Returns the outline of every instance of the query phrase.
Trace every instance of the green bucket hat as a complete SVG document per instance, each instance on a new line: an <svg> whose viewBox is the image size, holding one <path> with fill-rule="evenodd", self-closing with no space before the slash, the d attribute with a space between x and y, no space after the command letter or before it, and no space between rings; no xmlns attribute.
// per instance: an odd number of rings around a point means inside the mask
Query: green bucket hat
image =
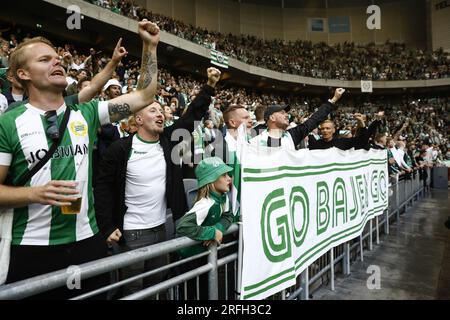
<svg viewBox="0 0 450 320"><path fill-rule="evenodd" d="M198 180L198 189L210 183L214 182L222 175L233 170L231 167L226 165L220 158L216 157L212 157L202 160L198 165L195 170L195 174Z"/></svg>

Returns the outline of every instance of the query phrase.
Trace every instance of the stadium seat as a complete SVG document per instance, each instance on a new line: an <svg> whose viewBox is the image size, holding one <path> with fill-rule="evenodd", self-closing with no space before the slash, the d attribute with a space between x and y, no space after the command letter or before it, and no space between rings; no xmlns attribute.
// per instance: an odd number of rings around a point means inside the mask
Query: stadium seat
<svg viewBox="0 0 450 320"><path fill-rule="evenodd" d="M186 196L187 203L189 210L193 206L195 198L196 197L198 188L197 187L197 180L195 179L183 179L184 188Z"/></svg>

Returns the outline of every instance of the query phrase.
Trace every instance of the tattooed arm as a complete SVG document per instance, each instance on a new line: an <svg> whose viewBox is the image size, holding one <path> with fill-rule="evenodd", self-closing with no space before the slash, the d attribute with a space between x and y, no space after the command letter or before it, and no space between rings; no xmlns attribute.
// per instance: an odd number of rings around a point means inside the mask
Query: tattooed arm
<svg viewBox="0 0 450 320"><path fill-rule="evenodd" d="M128 94L123 95L108 101L109 113L111 122L115 122L127 117L147 106L151 104L154 100L157 88L157 45L159 41L159 29L157 25L144 19L143 21L139 22L139 34L143 42L143 50L142 61L139 80L137 90Z"/></svg>

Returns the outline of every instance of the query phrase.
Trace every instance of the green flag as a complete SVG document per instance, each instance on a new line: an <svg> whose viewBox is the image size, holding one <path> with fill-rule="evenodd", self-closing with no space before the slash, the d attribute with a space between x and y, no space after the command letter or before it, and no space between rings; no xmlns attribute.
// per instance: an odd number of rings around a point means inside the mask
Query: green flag
<svg viewBox="0 0 450 320"><path fill-rule="evenodd" d="M211 49L210 54L211 59L211 63L220 67L224 68L228 68L228 57L222 53L218 51Z"/></svg>

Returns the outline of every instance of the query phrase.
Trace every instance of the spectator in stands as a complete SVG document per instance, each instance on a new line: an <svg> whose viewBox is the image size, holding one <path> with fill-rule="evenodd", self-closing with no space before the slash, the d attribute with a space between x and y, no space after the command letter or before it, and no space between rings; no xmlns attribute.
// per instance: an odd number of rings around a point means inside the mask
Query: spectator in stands
<svg viewBox="0 0 450 320"><path fill-rule="evenodd" d="M127 85L125 85L122 89L122 94L127 94L129 89L134 90L135 86L134 85L134 79L132 78L128 78L127 81Z"/></svg>
<svg viewBox="0 0 450 320"><path fill-rule="evenodd" d="M142 75L144 84L140 91L105 102L93 101L89 103L66 106L62 94L67 83L60 59L52 44L44 38L34 38L18 46L10 58L10 67L14 75L29 94L30 102L0 117L0 206L13 209L15 219L12 223L12 238L9 269L7 283L13 282L104 257L106 252L105 244L99 236L93 203L90 150L100 125L112 121L116 121L133 113L152 103L156 88L157 73L156 58L156 48L159 41L159 28L151 22L143 21L139 23L139 34L144 43ZM29 186L16 185L27 172L29 167L37 162L37 154L42 150L48 150L47 133L54 143L60 143L59 138L63 140L61 144L64 148L70 147L64 156L56 157L34 176ZM42 297L61 299L101 286L103 279L94 278L81 281L81 290L76 292L63 288L54 292L48 292ZM78 183L73 181L86 181L82 193L83 197L80 212L76 215L66 215L61 213L61 206L69 205L78 198L74 195L79 193L75 188ZM69 124L63 133L56 136L63 114L69 115ZM21 140L17 140L18 132L23 132ZM76 122L76 127L70 124Z"/></svg>
<svg viewBox="0 0 450 320"><path fill-rule="evenodd" d="M392 149L393 151L395 146L395 142L392 137L388 137L386 143L387 148L388 152L388 162L389 166L388 167L388 174L391 176L395 176L399 175L401 176L405 174L405 172L398 164L396 160L392 151Z"/></svg>
<svg viewBox="0 0 450 320"><path fill-rule="evenodd" d="M213 122L209 119L208 119L204 121L204 141L208 143L213 143L215 140L216 136L216 132L214 128Z"/></svg>
<svg viewBox="0 0 450 320"><path fill-rule="evenodd" d="M74 68L70 68L68 74L68 76L66 78L68 84L67 88L73 84L77 84L78 79L77 81L78 70Z"/></svg>
<svg viewBox="0 0 450 320"><path fill-rule="evenodd" d="M95 97L111 76L118 63L128 54L125 48L121 46L121 38L118 42L115 48L111 59L102 71L95 75L95 77L87 84L82 88L80 87L78 94L64 97L66 105L71 105L88 102ZM13 103L8 106L7 112L13 110L20 105L28 103L28 100L24 99L23 101L18 101ZM22 84L16 80L19 86L22 86ZM14 87L14 81L13 84Z"/></svg>
<svg viewBox="0 0 450 320"><path fill-rule="evenodd" d="M125 136L124 131L121 130L119 123L109 123L102 126L99 131L97 144L96 155L100 161L101 160L109 146L115 141ZM103 89L104 95L106 100L113 99L121 95L121 85L118 80L114 79L108 80Z"/></svg>
<svg viewBox="0 0 450 320"><path fill-rule="evenodd" d="M380 133L375 136L374 143L371 147L371 148L379 150L385 150L386 148L387 138L386 134L382 133Z"/></svg>
<svg viewBox="0 0 450 320"><path fill-rule="evenodd" d="M142 8L130 10L131 7L136 8L128 1L124 1L114 5L108 6L123 15L139 20L145 17L161 22L162 29L177 36L209 48L215 48L236 59L249 64L281 72L316 78L347 80L359 80L363 79L378 80L397 80L430 79L449 77L450 54L441 49L431 52L424 52L420 49L407 48L404 43L395 43L388 41L380 46L373 43L361 45L350 42L339 43L335 45L329 45L323 42L314 44L310 41L300 40L286 43L281 40L265 40L252 36L244 36L226 35L216 32L204 30L196 26L154 13ZM268 54L261 55L261 49ZM317 57L324 57L319 62Z"/></svg>
<svg viewBox="0 0 450 320"><path fill-rule="evenodd" d="M345 90L341 88L335 90L334 97L320 107L318 111L311 116L308 120L292 129L286 130L289 125L288 111L290 110L290 106L286 105L272 105L267 108L264 117L267 123L268 130L250 140L250 143L256 145L261 146L276 147L283 146L294 150L308 134L322 122L332 110L333 107L340 98Z"/></svg>
<svg viewBox="0 0 450 320"><path fill-rule="evenodd" d="M339 138L335 137L335 126L333 122L329 120L324 121L320 126L321 139L317 140L314 136L310 135L308 140L309 144L308 147L310 150L321 149L328 149L332 147L335 147L342 150L347 150L352 148L359 149L368 144L368 139L367 128L365 128L365 123L361 114L357 113L354 117L358 123L358 132L355 137L347 138Z"/></svg>
<svg viewBox="0 0 450 320"><path fill-rule="evenodd" d="M172 126L174 122L174 118L173 113L171 107L167 106L164 106L164 126L167 127Z"/></svg>
<svg viewBox="0 0 450 320"><path fill-rule="evenodd" d="M0 68L7 68L9 65L9 58L10 50L9 43L6 41L0 41Z"/></svg>
<svg viewBox="0 0 450 320"><path fill-rule="evenodd" d="M266 123L264 119L264 115L266 107L262 105L260 105L256 107L255 111L256 123L253 129L254 129L253 134L259 135L263 130L267 129L267 127Z"/></svg>
<svg viewBox="0 0 450 320"><path fill-rule="evenodd" d="M412 141L407 144L407 152L406 152L411 162L411 163L410 167L414 168L415 171L418 167L418 165L415 158L416 148L416 146L415 142Z"/></svg>
<svg viewBox="0 0 450 320"><path fill-rule="evenodd" d="M113 99L121 95L122 94L121 89L122 91L122 87L119 81L115 79L110 79L105 85L103 89L104 93L106 97L106 100Z"/></svg>
<svg viewBox="0 0 450 320"><path fill-rule="evenodd" d="M210 118L213 122L215 128L221 129L221 127L223 123L223 114L221 110L221 102L217 100L214 103L213 108L210 108Z"/></svg>
<svg viewBox="0 0 450 320"><path fill-rule="evenodd" d="M395 142L394 140L390 140L389 143L389 148L398 166L404 171L409 173L413 171L405 161L404 158L405 153L404 150L405 145L403 141L399 141Z"/></svg>
<svg viewBox="0 0 450 320"><path fill-rule="evenodd" d="M91 83L91 78L89 77L85 77L78 81L77 88L77 92L80 92L85 88L89 87ZM98 94L96 94L95 97L98 97Z"/></svg>
<svg viewBox="0 0 450 320"><path fill-rule="evenodd" d="M252 126L252 121L249 113L244 106L240 105L230 105L227 109L223 115L226 126L226 134L224 139L216 140L216 143L214 143L214 155L222 159L226 163L232 165L234 162L234 156L233 156L237 149L237 142L238 128L242 125L240 124L245 124L248 134Z"/></svg>
<svg viewBox="0 0 450 320"><path fill-rule="evenodd" d="M9 68L8 72L7 79L11 84L11 88L5 93L5 97L6 97L8 101L8 105L10 105L16 102L22 102L22 101L27 99L27 97L24 90L22 86L16 79Z"/></svg>
<svg viewBox="0 0 450 320"><path fill-rule="evenodd" d="M77 71L76 80L66 88L66 91L67 95L76 95L78 92L78 84L80 80L85 78L89 76L90 77L89 71L85 69L81 69Z"/></svg>
<svg viewBox="0 0 450 320"><path fill-rule="evenodd" d="M209 246L214 243L221 244L223 239L223 235L233 222L233 216L227 194L231 181L231 179L228 174L233 169L225 164L220 158L212 157L201 161L195 170L195 172L198 182L198 190L196 202L192 208L182 217L177 225L176 230L178 236L186 236L194 240L203 241L201 244L179 250L181 257L189 257L202 252ZM201 294L207 294L207 289L206 274L200 277ZM188 299L193 299L194 295L195 284L191 280L188 284ZM202 265L204 261L198 259L190 263L189 267L185 267L185 271Z"/></svg>
<svg viewBox="0 0 450 320"><path fill-rule="evenodd" d="M426 187L426 181L428 177L428 173L427 168L429 168L430 167L425 158L426 158L426 150L420 150L418 155L416 157L416 161L419 166L419 174L420 180L423 180L424 187Z"/></svg>
<svg viewBox="0 0 450 320"><path fill-rule="evenodd" d="M99 168L99 173L95 191L95 206L100 228L107 243L118 242L124 251L138 248L167 240L165 227L167 206L171 208L174 221L188 211L183 187L182 176L177 160L172 159L172 150L178 141L172 141L172 133L178 129L184 129L191 133L194 129L194 122L202 119L208 110L215 87L220 78L220 70L213 68L208 68L208 82L190 105L187 111L172 126L164 127L164 120L163 109L159 103L155 102L135 114L135 121L138 128L137 133L113 143L107 151ZM165 257L160 257L151 260L141 265L137 264L124 269L124 278L167 264ZM142 284L134 283L124 289L126 294L134 292L142 288ZM161 274L144 281L144 286L156 283L161 280ZM142 85L139 81L138 88Z"/></svg>

